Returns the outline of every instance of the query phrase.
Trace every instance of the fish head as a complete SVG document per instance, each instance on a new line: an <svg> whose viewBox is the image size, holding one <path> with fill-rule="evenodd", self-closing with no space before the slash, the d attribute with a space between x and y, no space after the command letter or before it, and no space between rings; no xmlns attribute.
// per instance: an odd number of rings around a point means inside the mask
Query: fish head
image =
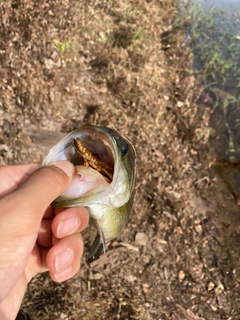
<svg viewBox="0 0 240 320"><path fill-rule="evenodd" d="M81 206L87 206L93 204L101 204L116 207L120 207L129 200L133 191L135 184L135 166L136 156L134 148L130 141L129 141L114 129L106 127L99 127L91 125L86 125L73 131L66 136L57 144L50 149L49 153L45 159L42 165L61 160L67 160L73 163L76 168L76 172L68 189L59 197L53 203L54 206L62 207ZM73 141L78 137L95 158L96 157L109 166L113 168L113 177L112 181L91 167L85 167L83 157L76 152Z"/></svg>

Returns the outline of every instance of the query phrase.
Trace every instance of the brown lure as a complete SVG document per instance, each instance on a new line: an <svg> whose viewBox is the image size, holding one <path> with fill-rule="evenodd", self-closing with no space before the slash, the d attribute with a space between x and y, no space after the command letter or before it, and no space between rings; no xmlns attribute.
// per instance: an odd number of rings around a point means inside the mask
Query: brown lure
<svg viewBox="0 0 240 320"><path fill-rule="evenodd" d="M113 168L107 164L97 157L95 156L86 148L81 139L77 138L75 138L73 143L76 152L81 155L84 161L84 166L88 167L89 166L108 177L112 182L113 179Z"/></svg>

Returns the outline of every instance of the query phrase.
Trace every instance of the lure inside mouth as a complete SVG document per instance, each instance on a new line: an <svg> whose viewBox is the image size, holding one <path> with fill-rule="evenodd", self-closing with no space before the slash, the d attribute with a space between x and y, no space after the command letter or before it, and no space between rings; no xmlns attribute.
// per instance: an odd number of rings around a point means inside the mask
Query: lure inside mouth
<svg viewBox="0 0 240 320"><path fill-rule="evenodd" d="M111 181L113 180L113 172L114 166L101 159L101 153L96 156L88 149L86 147L83 142L80 138L75 138L73 144L76 152L82 159L83 157L84 166L89 167L89 166L96 170L106 177ZM107 160L109 159L108 157Z"/></svg>
<svg viewBox="0 0 240 320"><path fill-rule="evenodd" d="M72 199L81 197L87 195L95 194L104 191L112 181L114 173L114 157L113 150L111 143L108 139L99 138L95 138L87 134L80 134L72 138L63 146L61 141L54 147L52 149L46 159L45 163L61 160L68 160L75 166L76 170L70 185L61 196L68 199Z"/></svg>

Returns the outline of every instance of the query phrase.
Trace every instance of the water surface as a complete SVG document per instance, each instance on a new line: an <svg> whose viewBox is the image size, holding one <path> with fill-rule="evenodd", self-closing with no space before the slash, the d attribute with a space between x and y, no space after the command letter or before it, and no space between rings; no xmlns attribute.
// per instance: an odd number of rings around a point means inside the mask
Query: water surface
<svg viewBox="0 0 240 320"><path fill-rule="evenodd" d="M193 0L190 6L186 6L187 17L188 21L186 31L186 44L190 49L194 56L194 61L190 71L192 73L205 89L199 100L199 105L212 108L213 112L210 121L209 126L214 129L214 133L210 141L210 148L216 159L216 164L220 173L233 196L237 202L240 198L240 0Z"/></svg>

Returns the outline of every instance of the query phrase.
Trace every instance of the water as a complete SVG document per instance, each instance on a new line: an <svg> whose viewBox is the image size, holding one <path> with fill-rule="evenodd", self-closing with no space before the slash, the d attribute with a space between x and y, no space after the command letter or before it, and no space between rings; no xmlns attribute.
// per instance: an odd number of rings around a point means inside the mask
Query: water
<svg viewBox="0 0 240 320"><path fill-rule="evenodd" d="M236 160L240 160L240 138L239 134L240 130L240 0L193 0L190 6L187 6L185 14L188 20L186 31L186 38L185 45L189 47L195 57L190 72L195 75L196 79L201 79L201 83L205 88L205 94L211 97L210 101L215 111L214 115L216 119L213 116L210 123L215 130L219 143L216 147L216 151L219 158L232 161ZM202 100L206 100L206 95Z"/></svg>
<svg viewBox="0 0 240 320"><path fill-rule="evenodd" d="M236 35L240 33L240 1L238 0L193 0L193 4L194 3L198 4L204 8L206 13L207 13L213 8L215 8L219 13L219 23L222 19L226 25L227 23L229 28L229 26L230 26L232 33Z"/></svg>
<svg viewBox="0 0 240 320"><path fill-rule="evenodd" d="M230 11L240 10L240 1L238 0L195 0L194 2L201 4L207 8L212 8L210 7L214 6L220 9L230 9Z"/></svg>
<svg viewBox="0 0 240 320"><path fill-rule="evenodd" d="M216 160L216 165L229 190L237 202L240 198L240 0L192 0L192 4L188 6L185 13L187 18L186 29L186 40L185 44L189 47L194 56L194 61L190 71L200 82L206 88L199 101L199 105L204 105L214 110L211 117L209 125L214 129L214 135L210 141L210 148Z"/></svg>

